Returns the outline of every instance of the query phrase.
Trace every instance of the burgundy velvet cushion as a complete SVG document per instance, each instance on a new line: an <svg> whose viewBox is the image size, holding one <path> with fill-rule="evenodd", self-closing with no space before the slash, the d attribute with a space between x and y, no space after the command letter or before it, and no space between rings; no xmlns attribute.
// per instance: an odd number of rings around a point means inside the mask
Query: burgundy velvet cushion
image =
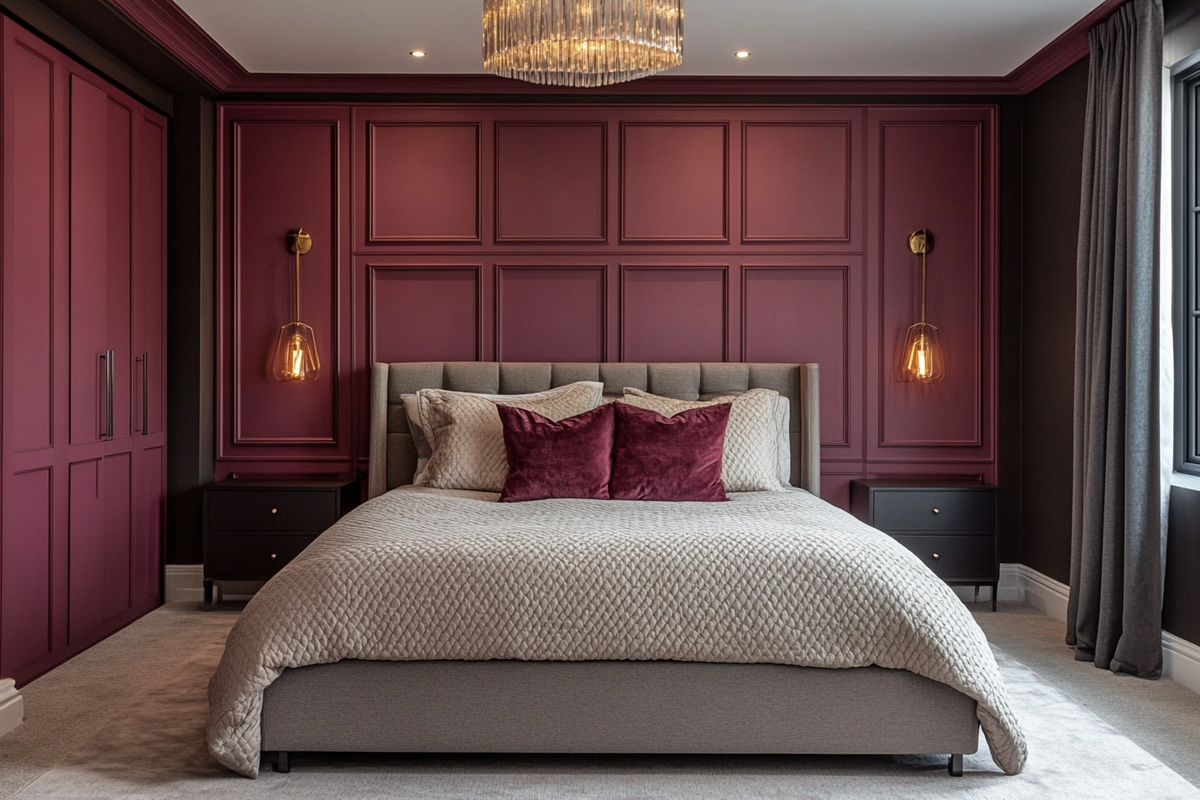
<svg viewBox="0 0 1200 800"><path fill-rule="evenodd" d="M710 502L728 500L722 481L722 461L724 441L731 405L727 403L687 410L668 417L651 410L616 402L616 427L610 495L612 499Z"/></svg>
<svg viewBox="0 0 1200 800"><path fill-rule="evenodd" d="M589 411L555 422L535 412L512 406L498 405L508 463L508 471L500 498L500 502L517 502L553 498L608 499L614 432L614 415L612 404L606 404Z"/></svg>

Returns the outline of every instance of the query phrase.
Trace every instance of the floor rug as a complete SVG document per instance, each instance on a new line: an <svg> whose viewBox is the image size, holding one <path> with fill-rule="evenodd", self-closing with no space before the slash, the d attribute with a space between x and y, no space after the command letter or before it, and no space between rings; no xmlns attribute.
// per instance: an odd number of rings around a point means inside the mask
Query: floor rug
<svg viewBox="0 0 1200 800"><path fill-rule="evenodd" d="M298 754L289 775L265 769L256 781L240 777L218 766L204 748L205 687L222 651L221 645L205 646L167 682L146 691L141 699L17 795L21 800L81 798L313 798L483 798L531 800L535 798L680 798L825 798L832 800L903 798L1069 799L1074 798L1200 798L1198 790L1088 710L1081 707L1015 659L998 650L997 658L1030 747L1024 773L1009 777L998 772L981 740L980 752L966 758L963 778L948 777L944 757L812 756L606 756Z"/></svg>

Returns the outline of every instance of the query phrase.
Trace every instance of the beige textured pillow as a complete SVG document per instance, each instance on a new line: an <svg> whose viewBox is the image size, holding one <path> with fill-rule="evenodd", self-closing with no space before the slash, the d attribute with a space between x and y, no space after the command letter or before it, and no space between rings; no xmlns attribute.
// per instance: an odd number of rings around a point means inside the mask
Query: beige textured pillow
<svg viewBox="0 0 1200 800"><path fill-rule="evenodd" d="M776 399L775 412L776 438L778 458L778 466L780 483L784 486L790 486L791 472L790 399L780 394ZM718 400L724 402L731 401L741 394L714 394L701 394L699 400Z"/></svg>
<svg viewBox="0 0 1200 800"><path fill-rule="evenodd" d="M406 393L401 395L401 400L405 410L410 432L417 455L417 462L412 485L423 486L428 486L428 464L432 453L430 445L426 437L420 420L418 399L415 393Z"/></svg>
<svg viewBox="0 0 1200 800"><path fill-rule="evenodd" d="M501 421L495 405L503 404L533 411L555 422L593 409L601 402L603 383L586 381L573 383L543 392L521 395L485 395L426 388L417 392L421 423L432 451L428 464L428 484L431 488L458 489L497 492L502 490L508 469Z"/></svg>
<svg viewBox="0 0 1200 800"><path fill-rule="evenodd" d="M783 487L780 480L778 392L768 389L752 389L738 395L697 401L685 401L653 395L635 388L624 388L625 395L617 401L638 406L668 416L690 409L724 403L732 403L725 439L722 468L722 478L726 492L769 491L780 491Z"/></svg>

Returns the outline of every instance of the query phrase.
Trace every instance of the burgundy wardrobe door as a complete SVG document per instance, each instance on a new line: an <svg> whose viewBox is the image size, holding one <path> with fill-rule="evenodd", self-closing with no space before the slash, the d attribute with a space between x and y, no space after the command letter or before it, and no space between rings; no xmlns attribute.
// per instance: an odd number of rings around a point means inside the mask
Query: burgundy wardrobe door
<svg viewBox="0 0 1200 800"><path fill-rule="evenodd" d="M73 643L98 632L104 622L130 609L132 487L133 481L131 387L132 190L131 177L132 111L102 88L77 75L71 75L70 155L71 159L71 403L70 548L69 565L70 599L69 638Z"/></svg>
<svg viewBox="0 0 1200 800"><path fill-rule="evenodd" d="M165 393L165 242L164 229L166 133L162 122L137 112L134 124L133 203L133 402L133 509L131 551L131 593L133 604L156 599L161 595L161 557L165 488Z"/></svg>
<svg viewBox="0 0 1200 800"><path fill-rule="evenodd" d="M55 510L56 488L63 482L55 460L56 422L64 420L65 398L55 380L53 364L66 355L55 327L61 314L60 284L56 283L55 198L54 137L56 61L49 48L4 19L3 108L2 154L3 162L3 331L2 370L3 374L2 495L0 502L0 675L21 680L36 670L54 648L55 530L66 517Z"/></svg>
<svg viewBox="0 0 1200 800"><path fill-rule="evenodd" d="M71 445L99 442L105 434L107 296L108 292L107 247L109 224L107 212L107 162L108 100L103 90L73 74L69 81L70 101L70 318L71 386L70 393Z"/></svg>

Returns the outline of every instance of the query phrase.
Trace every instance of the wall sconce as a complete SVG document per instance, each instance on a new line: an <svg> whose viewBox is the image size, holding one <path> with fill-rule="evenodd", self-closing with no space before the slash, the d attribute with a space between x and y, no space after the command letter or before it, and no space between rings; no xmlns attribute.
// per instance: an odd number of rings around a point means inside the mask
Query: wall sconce
<svg viewBox="0 0 1200 800"><path fill-rule="evenodd" d="M288 234L287 241L289 251L294 254L293 321L281 327L271 366L271 378L280 381L310 381L316 379L320 369L320 363L313 330L310 326L300 321L300 258L312 249L312 238L302 227Z"/></svg>
<svg viewBox="0 0 1200 800"><path fill-rule="evenodd" d="M945 377L944 354L939 341L938 328L926 322L926 297L927 279L926 258L933 245L932 233L923 228L910 233L908 243L912 252L921 257L920 310L920 321L910 326L907 330L901 352L900 381L930 383L943 381Z"/></svg>

